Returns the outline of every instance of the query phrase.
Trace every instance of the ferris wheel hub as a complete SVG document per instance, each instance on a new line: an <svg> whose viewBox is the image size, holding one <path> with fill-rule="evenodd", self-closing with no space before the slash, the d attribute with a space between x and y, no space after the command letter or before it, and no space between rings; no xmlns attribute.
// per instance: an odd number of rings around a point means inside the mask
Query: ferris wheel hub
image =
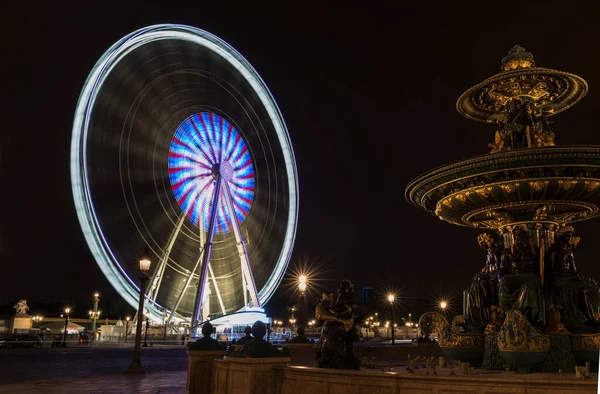
<svg viewBox="0 0 600 394"><path fill-rule="evenodd" d="M212 167L212 175L215 180L220 177L224 180L229 181L233 178L234 170L232 165L227 161L220 163L215 163Z"/></svg>

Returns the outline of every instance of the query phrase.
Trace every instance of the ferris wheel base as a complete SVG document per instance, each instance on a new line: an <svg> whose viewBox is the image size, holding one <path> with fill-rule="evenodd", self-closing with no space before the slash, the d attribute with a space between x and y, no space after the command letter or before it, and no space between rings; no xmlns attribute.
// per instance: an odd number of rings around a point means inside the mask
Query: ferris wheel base
<svg viewBox="0 0 600 394"><path fill-rule="evenodd" d="M261 321L269 325L271 320L266 314L263 309L257 309L255 310L250 310L224 315L217 318L211 319L201 323L201 325L208 321L212 324L216 331L217 337L224 335L228 336L227 340L237 339L235 338L230 338L232 332L236 332L235 328L242 328L238 331L243 335L243 329L247 326L252 326L257 321Z"/></svg>

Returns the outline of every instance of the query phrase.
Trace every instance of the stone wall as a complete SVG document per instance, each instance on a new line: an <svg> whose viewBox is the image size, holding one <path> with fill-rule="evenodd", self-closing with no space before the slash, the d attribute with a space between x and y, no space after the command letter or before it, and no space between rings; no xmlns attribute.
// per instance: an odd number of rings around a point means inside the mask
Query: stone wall
<svg viewBox="0 0 600 394"><path fill-rule="evenodd" d="M276 367L284 366L290 363L291 359L287 357L273 358L247 358L227 357L222 360L214 360L212 365L213 371L211 386L213 394L251 394L255 393L266 394L275 394L275 371Z"/></svg>
<svg viewBox="0 0 600 394"><path fill-rule="evenodd" d="M586 394L597 393L597 380L579 380L572 376L562 378L557 375L542 375L536 374L524 376L500 373L476 376L410 375L406 373L388 373L332 370L293 366L275 368L276 394L309 394L316 393L339 394L507 394Z"/></svg>

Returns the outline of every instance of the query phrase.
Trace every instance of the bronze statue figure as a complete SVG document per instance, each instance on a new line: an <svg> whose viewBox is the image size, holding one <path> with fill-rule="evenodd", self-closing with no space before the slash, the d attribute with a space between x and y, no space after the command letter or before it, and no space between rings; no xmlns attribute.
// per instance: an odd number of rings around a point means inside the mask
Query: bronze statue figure
<svg viewBox="0 0 600 394"><path fill-rule="evenodd" d="M496 286L497 286L500 256L503 244L500 238L488 233L485 233L478 236L478 244L487 251L486 263L482 269L474 278L470 287L463 291L463 316L468 323L483 327L487 324L491 317L491 311L492 305L497 304Z"/></svg>
<svg viewBox="0 0 600 394"><path fill-rule="evenodd" d="M501 259L501 271L504 276L500 277L498 285L498 296L499 306L507 311L513 309L519 310L533 325L543 326L545 322L545 311L541 280L539 272L538 253L532 243L528 229L518 224L511 230L514 238L514 245L510 248L506 248ZM506 269L507 273L502 272Z"/></svg>
<svg viewBox="0 0 600 394"><path fill-rule="evenodd" d="M358 318L356 314L356 306L354 302L354 288L352 283L347 280L342 280L338 286L337 292L338 292L337 300L333 302L334 294L328 295L324 294L322 299L318 304L316 310L316 316L322 324L322 329L321 336L317 344L317 365L321 368L350 369L358 370L361 362L355 357L354 352L353 343L359 340L356 325Z"/></svg>
<svg viewBox="0 0 600 394"><path fill-rule="evenodd" d="M567 226L558 232L559 236L546 255L546 264L545 275L548 283L547 300L548 308L555 307L560 307L563 322L570 328L599 325L595 315L600 305L600 289L594 280L580 275L576 269L574 251L579 242L580 238L575 236L573 227Z"/></svg>

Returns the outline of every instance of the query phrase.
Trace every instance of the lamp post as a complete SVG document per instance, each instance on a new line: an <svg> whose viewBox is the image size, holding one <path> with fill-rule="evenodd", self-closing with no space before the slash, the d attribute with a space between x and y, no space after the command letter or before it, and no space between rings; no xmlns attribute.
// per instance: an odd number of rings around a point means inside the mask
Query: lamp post
<svg viewBox="0 0 600 394"><path fill-rule="evenodd" d="M145 320L146 321L145 326L144 342L142 346L144 347L148 347L147 340L148 331L149 315L149 311L146 311L146 315Z"/></svg>
<svg viewBox="0 0 600 394"><path fill-rule="evenodd" d="M391 328L391 344L395 346L395 332L394 317L393 313L394 311L394 305L395 297L393 294L389 294L387 298L390 304L391 318L391 323L392 321Z"/></svg>
<svg viewBox="0 0 600 394"><path fill-rule="evenodd" d="M95 342L96 338L96 322L99 316L98 308L99 298L99 294L100 293L96 292L93 299L94 301L92 313L90 314L92 318L92 331L93 339Z"/></svg>
<svg viewBox="0 0 600 394"><path fill-rule="evenodd" d="M299 326L305 326L307 322L308 317L307 306L306 292L308 287L308 279L306 275L302 274L298 276L298 287L299 295L297 305L298 303L298 315L297 317Z"/></svg>
<svg viewBox="0 0 600 394"><path fill-rule="evenodd" d="M97 310L97 304L95 304L96 310L91 310L88 312L89 316L92 321L92 340L95 341L96 339L96 323L97 319L99 319L101 312L102 311Z"/></svg>
<svg viewBox="0 0 600 394"><path fill-rule="evenodd" d="M61 346L62 347L67 347L66 343L67 331L70 308L66 307L64 311L65 313L65 324L64 329L63 340Z"/></svg>
<svg viewBox="0 0 600 394"><path fill-rule="evenodd" d="M144 318L143 314L144 306L145 288L151 263L150 259L147 254L139 260L140 274L140 296L139 300L138 313L134 351L133 360L125 372L136 373L146 373L142 366L140 359L142 324Z"/></svg>
<svg viewBox="0 0 600 394"><path fill-rule="evenodd" d="M126 317L125 328L125 342L127 342L128 328L128 324L130 320L130 317L128 316Z"/></svg>

